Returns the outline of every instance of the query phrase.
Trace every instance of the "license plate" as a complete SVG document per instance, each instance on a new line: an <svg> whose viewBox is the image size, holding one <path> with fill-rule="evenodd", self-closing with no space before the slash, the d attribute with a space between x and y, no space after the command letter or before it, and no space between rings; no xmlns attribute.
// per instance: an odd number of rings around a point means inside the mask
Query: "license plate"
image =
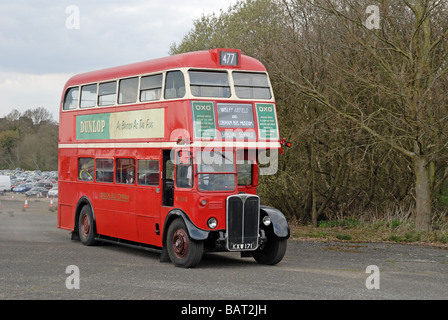
<svg viewBox="0 0 448 320"><path fill-rule="evenodd" d="M255 247L254 243L241 243L237 244L232 244L231 246L231 250L248 250L255 249Z"/></svg>

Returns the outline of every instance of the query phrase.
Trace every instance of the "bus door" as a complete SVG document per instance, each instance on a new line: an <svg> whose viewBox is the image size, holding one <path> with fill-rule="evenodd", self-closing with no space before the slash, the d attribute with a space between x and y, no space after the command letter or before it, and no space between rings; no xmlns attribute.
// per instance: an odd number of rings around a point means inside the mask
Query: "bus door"
<svg viewBox="0 0 448 320"><path fill-rule="evenodd" d="M163 173L162 186L162 206L167 207L172 207L174 199L174 164L171 158L171 150L163 150L163 170L162 175Z"/></svg>
<svg viewBox="0 0 448 320"><path fill-rule="evenodd" d="M135 215L136 213L136 222L139 242L144 243L155 243L155 237L159 235L160 231L159 228L160 206L162 195L160 177L160 159L142 159L137 161L137 170L136 181L137 185Z"/></svg>
<svg viewBox="0 0 448 320"><path fill-rule="evenodd" d="M178 150L176 153L175 178L175 184L174 205L175 207L183 209L187 212L187 208L191 208L191 196L192 194L191 189L193 188L194 180L193 167L193 163L192 152L185 150Z"/></svg>

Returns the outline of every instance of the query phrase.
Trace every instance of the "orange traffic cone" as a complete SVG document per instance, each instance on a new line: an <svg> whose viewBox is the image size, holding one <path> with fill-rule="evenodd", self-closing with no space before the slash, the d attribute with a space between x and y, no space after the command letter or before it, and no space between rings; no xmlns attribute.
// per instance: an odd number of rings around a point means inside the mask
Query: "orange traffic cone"
<svg viewBox="0 0 448 320"><path fill-rule="evenodd" d="M25 200L24 208L28 208L28 202L26 197Z"/></svg>
<svg viewBox="0 0 448 320"><path fill-rule="evenodd" d="M53 207L53 199L51 199L50 203L50 207Z"/></svg>

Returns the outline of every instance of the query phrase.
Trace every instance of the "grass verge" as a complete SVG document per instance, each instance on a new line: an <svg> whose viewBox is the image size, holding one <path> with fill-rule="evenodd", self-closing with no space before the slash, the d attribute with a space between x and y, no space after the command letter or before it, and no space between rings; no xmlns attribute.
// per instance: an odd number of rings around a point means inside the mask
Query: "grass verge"
<svg viewBox="0 0 448 320"><path fill-rule="evenodd" d="M435 245L448 247L448 225L433 225L433 230L429 232L421 232L416 230L413 221L395 219L382 221L368 222L364 222L351 217L347 219L342 219L326 221L320 221L318 227L300 225L294 224L290 225L291 231L291 238L295 239L304 240L337 241L362 242L388 242Z"/></svg>

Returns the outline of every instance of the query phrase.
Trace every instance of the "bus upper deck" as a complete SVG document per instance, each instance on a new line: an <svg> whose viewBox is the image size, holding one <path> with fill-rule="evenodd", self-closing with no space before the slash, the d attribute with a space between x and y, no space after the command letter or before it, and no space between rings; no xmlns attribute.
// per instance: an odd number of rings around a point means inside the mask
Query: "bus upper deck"
<svg viewBox="0 0 448 320"><path fill-rule="evenodd" d="M59 138L60 147L70 148L75 143L101 142L112 141L116 143L133 141L137 142L150 141L155 142L155 147L163 147L160 142L174 142L181 140L185 143L204 140L210 145L222 140L235 146L235 141L246 141L245 147L279 148L279 132L274 97L265 67L255 59L241 54L240 50L228 49L216 49L214 50L183 54L134 64L81 74L73 77L67 82L62 99L60 118L74 117L74 121L63 123L67 126ZM222 142L216 145L223 146Z"/></svg>

